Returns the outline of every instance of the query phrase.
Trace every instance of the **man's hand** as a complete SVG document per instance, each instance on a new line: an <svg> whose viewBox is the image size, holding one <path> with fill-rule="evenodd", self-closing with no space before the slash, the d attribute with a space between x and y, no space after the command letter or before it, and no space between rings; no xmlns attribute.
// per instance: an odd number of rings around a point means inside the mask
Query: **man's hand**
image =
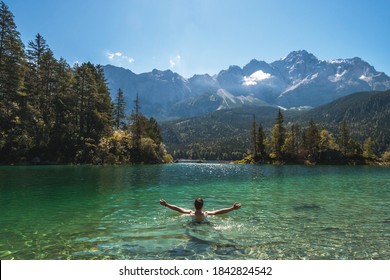
<svg viewBox="0 0 390 280"><path fill-rule="evenodd" d="M160 200L160 204L163 206L167 206L167 202L165 200L161 199Z"/></svg>
<svg viewBox="0 0 390 280"><path fill-rule="evenodd" d="M239 203L234 203L232 207L233 207L234 210L237 210L241 208L241 204Z"/></svg>

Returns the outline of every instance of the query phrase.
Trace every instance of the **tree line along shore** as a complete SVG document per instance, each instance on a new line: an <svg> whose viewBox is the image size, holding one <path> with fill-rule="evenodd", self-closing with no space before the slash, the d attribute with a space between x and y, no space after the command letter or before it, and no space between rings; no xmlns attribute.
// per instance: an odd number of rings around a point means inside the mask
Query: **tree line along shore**
<svg viewBox="0 0 390 280"><path fill-rule="evenodd" d="M377 155L374 148L376 142L369 136L362 144L352 138L348 124L344 121L340 123L337 136L325 129L320 130L315 122L311 119L307 127L303 128L298 124L290 124L287 129L284 123L284 117L280 109L268 137L261 124L257 124L254 115L251 132L251 141L252 147L244 158L234 162L239 163L270 163L274 164L295 163L301 163L310 165L319 164L355 164L388 165L390 162L390 151L387 151L380 155Z"/></svg>
<svg viewBox="0 0 390 280"><path fill-rule="evenodd" d="M151 163L160 163L171 160L162 142L159 126L153 118L148 119L141 114L138 99L131 117L124 116L124 105L119 92L118 97L114 102L111 98L102 67L89 62L70 66L64 58L56 59L52 51L43 36L39 33L25 47L21 39L12 13L2 0L0 7L0 164L48 164L57 163L96 164Z"/></svg>

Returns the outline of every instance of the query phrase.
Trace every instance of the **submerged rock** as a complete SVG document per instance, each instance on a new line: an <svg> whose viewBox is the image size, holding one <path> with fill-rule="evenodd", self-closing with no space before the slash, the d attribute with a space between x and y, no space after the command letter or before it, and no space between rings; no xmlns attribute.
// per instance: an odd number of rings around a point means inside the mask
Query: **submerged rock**
<svg viewBox="0 0 390 280"><path fill-rule="evenodd" d="M322 208L318 205L314 204L303 204L305 205L301 205L295 206L293 207L294 211L305 211L318 210Z"/></svg>
<svg viewBox="0 0 390 280"><path fill-rule="evenodd" d="M390 225L390 218L388 218L384 220L383 223L389 223Z"/></svg>

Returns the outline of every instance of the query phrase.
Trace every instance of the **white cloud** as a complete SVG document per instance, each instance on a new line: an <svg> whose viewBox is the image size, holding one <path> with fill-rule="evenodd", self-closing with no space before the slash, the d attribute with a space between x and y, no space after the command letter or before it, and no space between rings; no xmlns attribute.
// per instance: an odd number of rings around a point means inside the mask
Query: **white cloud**
<svg viewBox="0 0 390 280"><path fill-rule="evenodd" d="M250 75L248 78L248 76L244 76L243 81L243 85L248 86L252 86L257 85L257 82L265 80L270 78L271 76L271 74L263 72L262 70L258 70Z"/></svg>
<svg viewBox="0 0 390 280"><path fill-rule="evenodd" d="M115 63L121 65L124 63L128 63L130 64L134 62L135 61L133 57L128 56L121 52L114 52L108 51L106 54L107 57L110 62Z"/></svg>
<svg viewBox="0 0 390 280"><path fill-rule="evenodd" d="M169 59L169 62L170 68L174 68L180 64L181 60L181 56L179 55L178 55L174 57Z"/></svg>
<svg viewBox="0 0 390 280"><path fill-rule="evenodd" d="M174 61L171 59L169 60L170 68L174 68L176 64L175 61Z"/></svg>

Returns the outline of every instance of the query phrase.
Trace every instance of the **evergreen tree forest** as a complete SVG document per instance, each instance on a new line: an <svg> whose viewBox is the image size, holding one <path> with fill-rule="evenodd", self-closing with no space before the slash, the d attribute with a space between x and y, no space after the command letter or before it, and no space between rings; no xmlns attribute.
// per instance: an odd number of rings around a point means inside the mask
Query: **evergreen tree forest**
<svg viewBox="0 0 390 280"><path fill-rule="evenodd" d="M102 67L88 62L71 66L63 59L56 59L44 37L38 33L25 47L16 26L13 14L2 0L0 6L0 164L85 163L101 164L146 163L160 163L164 161L164 157L169 160L163 145L159 126L154 119L148 119L141 114L138 98L135 105L135 112L128 118L124 115L126 105L124 102L123 93L120 89L116 99L112 102L105 79Z"/></svg>
<svg viewBox="0 0 390 280"><path fill-rule="evenodd" d="M301 127L297 124L289 124L288 128L285 126L282 111L279 109L275 122L271 130L269 139L264 131L261 124L257 124L254 116L253 121L251 135L252 148L250 153L242 160L238 161L240 163L262 163L267 162L275 164L292 163L296 163L315 164L319 163L326 164L362 164L373 163L380 160L374 151L375 144L371 137L367 138L364 143L360 143L352 138L348 124L344 121L339 124L338 133L334 135L326 129L320 129L316 123L311 119L305 127Z"/></svg>

